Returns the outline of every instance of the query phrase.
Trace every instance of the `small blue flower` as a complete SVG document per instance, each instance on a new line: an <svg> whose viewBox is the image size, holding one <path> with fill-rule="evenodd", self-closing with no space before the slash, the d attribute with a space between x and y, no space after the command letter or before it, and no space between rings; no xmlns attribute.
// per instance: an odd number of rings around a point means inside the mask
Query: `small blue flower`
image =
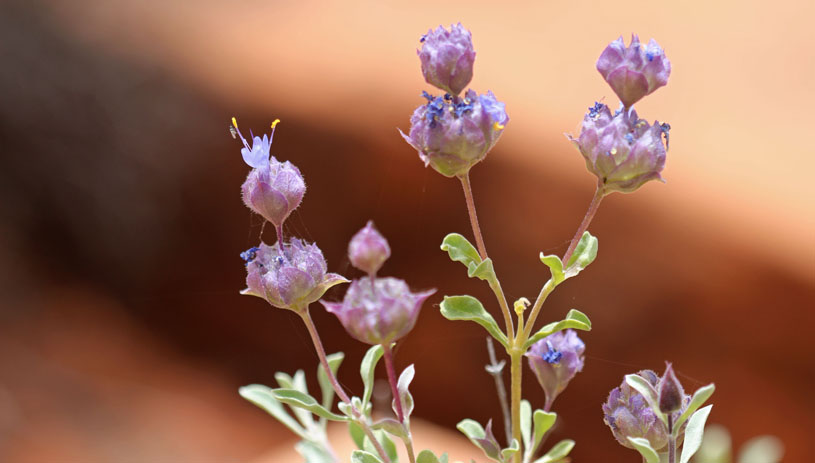
<svg viewBox="0 0 815 463"><path fill-rule="evenodd" d="M562 353L558 352L552 345L551 341L547 340L546 343L548 350L541 355L542 359L551 364L559 364L562 357Z"/></svg>
<svg viewBox="0 0 815 463"><path fill-rule="evenodd" d="M257 254L256 254L259 249L258 247L253 247L241 253L240 254L241 259L243 259L247 264L251 262L255 259Z"/></svg>
<svg viewBox="0 0 815 463"><path fill-rule="evenodd" d="M262 138L257 136L252 136L251 131L252 141L252 146L250 147L247 141L242 135L238 127L236 118L232 117L232 123L234 128L244 145L241 151L242 156L246 164L253 168L259 168L269 164L270 150L276 125L279 123L279 119L275 120L271 125L272 133L268 136L264 134Z"/></svg>

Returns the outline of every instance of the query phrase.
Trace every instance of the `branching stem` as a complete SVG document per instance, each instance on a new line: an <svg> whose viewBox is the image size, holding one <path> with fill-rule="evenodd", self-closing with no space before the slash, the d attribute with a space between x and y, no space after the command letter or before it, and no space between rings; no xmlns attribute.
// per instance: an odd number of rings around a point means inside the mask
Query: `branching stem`
<svg viewBox="0 0 815 463"><path fill-rule="evenodd" d="M587 229L598 209L602 199L605 195L605 191L602 187L602 183L598 183L597 189L594 196L584 217L574 236L571 241L569 246L562 260L564 267L568 266L568 262L572 255L583 234Z"/></svg>
<svg viewBox="0 0 815 463"><path fill-rule="evenodd" d="M492 337L486 337L487 347L490 363L486 368L487 372L493 377L496 385L497 393L503 416L505 433L507 445L512 441L511 418L509 406L507 399L507 395L503 377L503 369L505 365L504 361L498 363L493 344Z"/></svg>

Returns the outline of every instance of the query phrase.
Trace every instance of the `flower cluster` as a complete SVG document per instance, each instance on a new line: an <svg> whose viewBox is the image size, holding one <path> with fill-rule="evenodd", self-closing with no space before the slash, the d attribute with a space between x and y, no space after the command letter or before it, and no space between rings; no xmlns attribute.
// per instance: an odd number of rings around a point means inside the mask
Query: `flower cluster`
<svg viewBox="0 0 815 463"><path fill-rule="evenodd" d="M546 395L546 410L550 407L555 398L563 391L574 376L583 369L585 345L574 330L568 329L548 336L535 343L526 354L529 365L535 374Z"/></svg>
<svg viewBox="0 0 815 463"><path fill-rule="evenodd" d="M472 78L472 69L475 56L469 32L459 24L451 26L450 32L441 26L422 37L422 47L419 51L423 74L427 82L446 92L443 96L434 96L425 91L423 95L428 102L416 108L411 118L411 127L408 134L401 133L406 141L417 150L422 161L446 177L456 177L466 175L471 167L482 160L497 142L509 120L503 103L499 101L491 91L481 95L469 89L463 97L458 96Z"/></svg>
<svg viewBox="0 0 815 463"><path fill-rule="evenodd" d="M600 194L605 195L615 191L626 193L633 192L649 180L662 180L660 173L664 167L668 142L669 124L655 121L653 125L639 118L632 105L661 86L666 85L670 71L670 63L662 50L653 39L644 48L640 43L635 34L630 45L627 49L620 38L611 43L603 52L597 62L597 69L621 100L621 108L613 113L605 104L597 103L591 107L583 120L579 137L568 136L584 157L588 170L597 176Z"/></svg>

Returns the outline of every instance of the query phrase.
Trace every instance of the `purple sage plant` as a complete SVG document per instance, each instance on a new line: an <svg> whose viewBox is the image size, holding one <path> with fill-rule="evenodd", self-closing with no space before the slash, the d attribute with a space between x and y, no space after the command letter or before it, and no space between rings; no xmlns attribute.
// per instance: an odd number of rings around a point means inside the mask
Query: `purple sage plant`
<svg viewBox="0 0 815 463"><path fill-rule="evenodd" d="M671 65L660 46L652 39L644 47L640 42L638 36L634 33L629 47L625 46L622 36L608 45L599 58L596 64L596 68L620 99L623 105L628 108L644 97L652 93L658 88L666 85L671 71Z"/></svg>
<svg viewBox="0 0 815 463"><path fill-rule="evenodd" d="M417 52L421 61L421 69L426 82L454 96L459 95L472 79L475 56L470 32L459 23L451 26L449 31L440 25L436 30L431 29L421 39L422 47Z"/></svg>
<svg viewBox="0 0 815 463"><path fill-rule="evenodd" d="M574 330L568 329L548 336L533 344L526 354L529 365L537 378L546 395L544 410L549 411L555 399L568 385L575 375L583 369L585 345Z"/></svg>

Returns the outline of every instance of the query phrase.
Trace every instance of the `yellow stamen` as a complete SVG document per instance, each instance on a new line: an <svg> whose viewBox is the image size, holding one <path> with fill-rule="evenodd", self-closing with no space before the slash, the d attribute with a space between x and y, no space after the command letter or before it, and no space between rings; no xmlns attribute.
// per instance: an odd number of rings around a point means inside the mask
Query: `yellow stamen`
<svg viewBox="0 0 815 463"><path fill-rule="evenodd" d="M611 156L612 155L616 155L617 151L617 149L616 148L612 148L610 151Z"/></svg>
<svg viewBox="0 0 815 463"><path fill-rule="evenodd" d="M235 128L238 129L238 125L235 117L232 117L232 123Z"/></svg>
<svg viewBox="0 0 815 463"><path fill-rule="evenodd" d="M527 298L523 297L514 302L514 310L518 316L520 316L530 304L530 302Z"/></svg>
<svg viewBox="0 0 815 463"><path fill-rule="evenodd" d="M506 127L505 126L497 122L495 122L493 126L493 129L496 130L502 130Z"/></svg>
<svg viewBox="0 0 815 463"><path fill-rule="evenodd" d="M279 122L280 124L280 119L275 119L271 125L271 128L274 129Z"/></svg>

